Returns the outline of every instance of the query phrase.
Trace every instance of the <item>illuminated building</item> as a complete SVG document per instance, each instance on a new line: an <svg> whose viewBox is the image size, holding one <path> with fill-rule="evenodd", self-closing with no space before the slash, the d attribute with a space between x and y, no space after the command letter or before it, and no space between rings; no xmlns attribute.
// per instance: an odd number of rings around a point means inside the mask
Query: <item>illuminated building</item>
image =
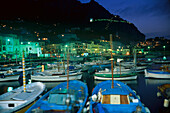
<svg viewBox="0 0 170 113"><path fill-rule="evenodd" d="M12 59L21 58L22 56L22 52L24 49L25 53L25 57L30 57L32 54L32 57L40 57L42 53L41 51L41 47L40 47L38 42L20 42L20 40L18 36L13 34L0 34L0 58L3 59Z"/></svg>

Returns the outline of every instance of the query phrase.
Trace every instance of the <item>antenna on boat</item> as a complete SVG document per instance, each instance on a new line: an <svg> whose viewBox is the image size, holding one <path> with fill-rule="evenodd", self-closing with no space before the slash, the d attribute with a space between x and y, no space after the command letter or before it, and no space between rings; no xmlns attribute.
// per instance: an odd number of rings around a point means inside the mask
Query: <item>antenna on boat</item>
<svg viewBox="0 0 170 113"><path fill-rule="evenodd" d="M111 60L110 58L111 62L111 66L112 78L112 88L114 88L114 84L113 75L113 57L112 52L113 48L112 41L112 34L110 34L110 40L111 52Z"/></svg>
<svg viewBox="0 0 170 113"><path fill-rule="evenodd" d="M22 62L23 70L23 82L24 92L26 92L26 84L25 71L25 62L24 53L24 49L23 52Z"/></svg>
<svg viewBox="0 0 170 113"><path fill-rule="evenodd" d="M67 48L67 90L68 92L69 84L69 48Z"/></svg>

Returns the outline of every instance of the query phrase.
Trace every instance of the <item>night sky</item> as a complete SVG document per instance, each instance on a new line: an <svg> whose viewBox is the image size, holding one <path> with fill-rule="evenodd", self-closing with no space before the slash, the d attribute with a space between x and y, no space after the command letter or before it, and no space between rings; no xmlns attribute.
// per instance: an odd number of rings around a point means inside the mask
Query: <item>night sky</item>
<svg viewBox="0 0 170 113"><path fill-rule="evenodd" d="M162 37L162 36L166 38L170 39L170 0L94 0L104 7L111 13L115 15L119 15L122 18L134 24L141 32L145 34L146 38ZM89 0L79 0L84 3L91 1Z"/></svg>

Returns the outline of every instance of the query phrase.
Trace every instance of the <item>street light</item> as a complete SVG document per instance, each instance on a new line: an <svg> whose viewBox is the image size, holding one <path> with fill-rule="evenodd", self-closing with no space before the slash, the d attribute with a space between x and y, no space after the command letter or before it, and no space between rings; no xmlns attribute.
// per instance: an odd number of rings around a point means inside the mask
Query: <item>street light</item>
<svg viewBox="0 0 170 113"><path fill-rule="evenodd" d="M166 46L163 46L164 50L164 55L163 60L166 60L165 51Z"/></svg>
<svg viewBox="0 0 170 113"><path fill-rule="evenodd" d="M150 50L150 46L148 46L149 52Z"/></svg>

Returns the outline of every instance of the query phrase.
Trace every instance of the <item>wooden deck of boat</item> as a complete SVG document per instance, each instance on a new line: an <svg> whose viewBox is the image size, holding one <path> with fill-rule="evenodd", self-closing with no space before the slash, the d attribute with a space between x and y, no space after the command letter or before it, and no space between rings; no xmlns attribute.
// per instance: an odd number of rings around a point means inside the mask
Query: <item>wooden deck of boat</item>
<svg viewBox="0 0 170 113"><path fill-rule="evenodd" d="M103 95L102 102L102 104L129 104L129 99L128 101L127 95Z"/></svg>

